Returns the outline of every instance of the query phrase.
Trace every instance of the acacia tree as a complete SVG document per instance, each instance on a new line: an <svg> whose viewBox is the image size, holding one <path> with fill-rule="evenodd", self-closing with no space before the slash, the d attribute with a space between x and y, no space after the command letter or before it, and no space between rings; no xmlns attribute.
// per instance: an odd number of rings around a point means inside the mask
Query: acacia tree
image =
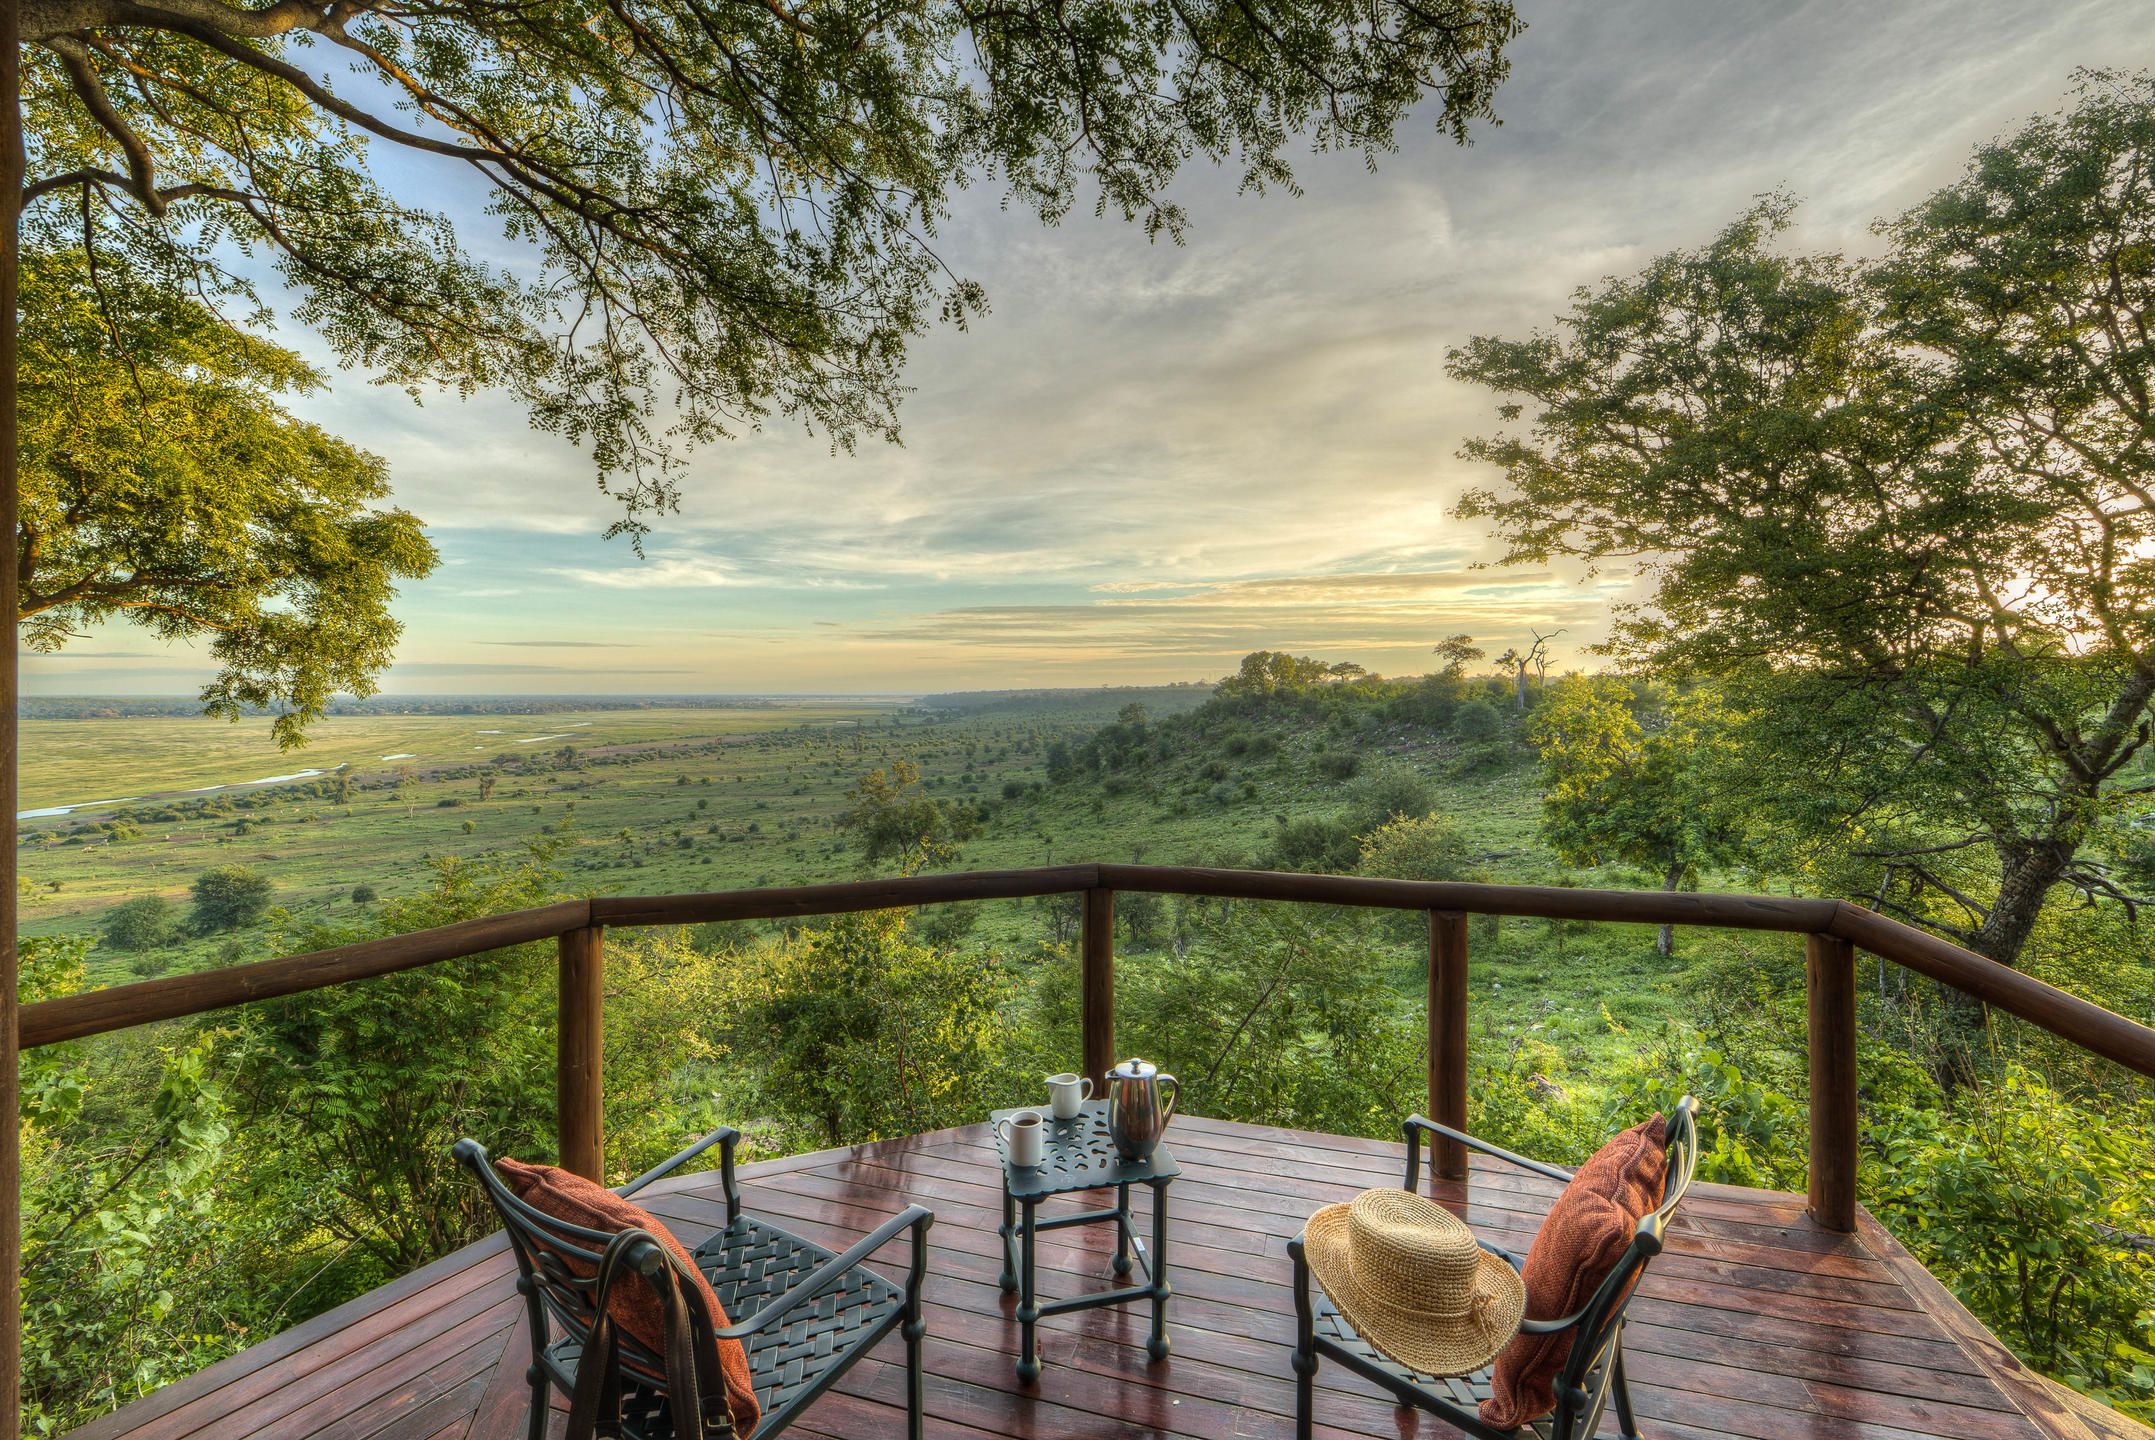
<svg viewBox="0 0 2155 1440"><path fill-rule="evenodd" d="M29 173L23 191L29 233L132 254L180 286L238 296L247 282L226 263L235 248L267 254L308 322L348 360L397 385L503 389L525 403L536 426L589 446L633 533L675 501L678 450L781 412L846 443L893 432L898 367L907 341L936 313L960 322L984 303L978 287L947 272L933 244L954 187L994 181L1050 221L1066 213L1090 180L1099 208L1179 236L1184 218L1164 189L1190 156L1237 164L1250 187L1292 186L1283 145L1303 130L1322 148L1382 151L1407 109L1435 90L1434 123L1457 141L1488 115L1518 23L1509 0L1295 0L1260 8L1234 0L1028 0L991 6L974 0L608 0L592 7L448 0L29 0L21 9ZM478 183L518 256L508 268L473 256L446 219L380 183L366 157L384 146Z"/></svg>
<svg viewBox="0 0 2155 1440"><path fill-rule="evenodd" d="M1520 342L1481 337L1450 356L1452 374L1533 403L1530 432L1473 441L1464 453L1502 467L1509 490L1470 494L1461 513L1494 519L1516 561L1567 555L1636 563L1655 586L1650 602L1623 615L1609 648L1642 667L1717 674L1742 699L1766 829L1803 838L1793 857L2010 965L2054 888L2135 904L2103 864L2103 835L2152 788L2126 769L2148 738L2155 674L2155 354L2155 77L2082 72L2074 106L1979 150L1964 177L1880 230L1889 248L1871 264L1776 249L1793 205L1770 198L1701 249L1664 256L1638 275L1583 292L1557 329Z"/></svg>
<svg viewBox="0 0 2155 1440"><path fill-rule="evenodd" d="M1713 791L1716 767L1707 752L1722 743L1720 710L1710 693L1698 690L1677 697L1644 719L1630 684L1604 676L1569 679L1550 689L1529 726L1542 769L1544 831L1561 860L1590 867L1612 862L1648 869L1668 891L1696 888L1702 869L1729 862L1738 852L1738 833ZM1663 924L1657 934L1657 948L1664 957L1673 953L1673 925Z"/></svg>
<svg viewBox="0 0 2155 1440"><path fill-rule="evenodd" d="M207 305L154 283L129 265L63 249L26 254L21 269L17 571L22 638L33 649L54 650L96 622L125 617L168 641L206 637L220 673L201 695L210 713L236 717L248 707L275 707L274 734L293 745L335 692L369 694L401 631L388 611L396 580L427 575L436 554L410 513L373 505L389 492L382 461L286 413L280 401L320 385L320 375L289 351L228 327Z"/></svg>

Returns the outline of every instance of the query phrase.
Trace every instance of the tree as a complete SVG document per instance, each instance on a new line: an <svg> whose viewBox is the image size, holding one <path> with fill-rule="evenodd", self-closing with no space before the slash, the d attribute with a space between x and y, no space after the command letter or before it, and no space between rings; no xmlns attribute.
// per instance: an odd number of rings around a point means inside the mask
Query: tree
<svg viewBox="0 0 2155 1440"><path fill-rule="evenodd" d="M1468 663L1485 658L1486 652L1474 644L1472 635L1460 633L1448 637L1433 647L1433 653L1444 660L1441 672L1447 678L1458 679L1464 676Z"/></svg>
<svg viewBox="0 0 2155 1440"><path fill-rule="evenodd" d="M2148 381L2155 372L2155 77L2082 73L2074 106L1980 149L1964 177L1881 229L1889 248L1872 264L1777 250L1793 204L1769 198L1702 249L1663 256L1641 274L1583 293L1557 330L1517 342L1481 337L1451 356L1452 374L1533 402L1532 432L1473 441L1465 453L1503 468L1509 491L1471 494L1461 512L1493 518L1516 560L1638 561L1655 587L1649 604L1626 615L1609 648L1637 666L1717 675L1740 698L1770 832L1803 838L1787 858L2005 963L2015 963L2048 894L2063 885L2095 900L2137 901L2104 868L2097 843L2150 786L2126 768L2149 738L2155 666L2155 405Z"/></svg>
<svg viewBox="0 0 2155 1440"><path fill-rule="evenodd" d="M172 939L176 926L172 903L160 895L145 895L123 902L107 913L103 930L104 943L118 949L140 951L164 945Z"/></svg>
<svg viewBox="0 0 2155 1440"><path fill-rule="evenodd" d="M26 252L21 272L19 607L25 644L52 651L97 623L123 617L168 641L206 638L220 672L200 696L209 713L235 718L250 708L273 707L279 742L295 745L335 692L370 695L402 628L388 613L396 581L429 574L437 558L414 516L376 505L389 491L383 462L288 414L281 401L319 388L323 377L290 351L230 329L212 309L120 259L96 260L78 248Z"/></svg>
<svg viewBox="0 0 2155 1440"><path fill-rule="evenodd" d="M210 870L197 877L192 886L192 920L197 932L208 934L246 927L261 919L268 908L273 891L271 881L243 865L227 865Z"/></svg>
<svg viewBox="0 0 2155 1440"><path fill-rule="evenodd" d="M967 814L944 806L921 790L918 768L909 760L899 760L887 769L877 769L862 778L848 793L849 808L840 815L839 824L856 837L864 869L892 860L905 875L954 859L957 844L969 837L973 827Z"/></svg>
<svg viewBox="0 0 2155 1440"><path fill-rule="evenodd" d="M1561 859L1570 864L1596 866L1613 861L1651 870L1669 891L1695 887L1702 868L1734 859L1740 834L1711 790L1714 770L1703 753L1718 742L1718 710L1710 693L1701 690L1673 699L1651 723L1642 722L1629 684L1609 676L1563 681L1548 692L1529 729L1542 758L1544 831ZM1662 925L1656 941L1661 955L1673 953L1673 926Z"/></svg>
<svg viewBox="0 0 2155 1440"><path fill-rule="evenodd" d="M34 0L23 11L27 232L134 257L174 286L249 303L247 280L227 263L235 250L271 256L308 322L346 359L402 387L496 388L520 399L539 428L588 446L631 531L674 503L676 451L782 414L849 444L860 434L890 434L904 345L935 314L960 322L983 307L979 287L951 276L934 246L953 189L994 177L1048 221L1066 214L1089 178L1101 208L1178 236L1185 220L1164 192L1185 157L1235 160L1251 187L1291 186L1285 143L1305 128L1319 147L1378 153L1429 89L1439 130L1462 142L1490 109L1518 23L1508 0L1303 0L1265 13L1225 0L1133 12L1115 5L916 3L712 6L694 0L537 11L459 0L415 10L378 1L245 5L219 0ZM365 166L368 146L426 157L428 180L462 173L478 182L518 259L504 267L474 257L445 218L387 190Z"/></svg>
<svg viewBox="0 0 2155 1440"><path fill-rule="evenodd" d="M1545 683L1547 666L1547 641L1564 632L1558 630L1546 635L1531 631L1532 643L1526 648L1511 647L1496 658L1497 665L1512 676L1515 709L1522 713L1526 710L1528 702L1527 676L1530 669L1535 672L1537 680Z"/></svg>
<svg viewBox="0 0 2155 1440"><path fill-rule="evenodd" d="M1284 652L1258 651L1245 656L1236 674L1221 681L1214 692L1220 697L1259 700L1280 695L1299 695L1324 686L1360 678L1368 674L1364 668L1351 662L1329 663L1309 657L1297 657Z"/></svg>

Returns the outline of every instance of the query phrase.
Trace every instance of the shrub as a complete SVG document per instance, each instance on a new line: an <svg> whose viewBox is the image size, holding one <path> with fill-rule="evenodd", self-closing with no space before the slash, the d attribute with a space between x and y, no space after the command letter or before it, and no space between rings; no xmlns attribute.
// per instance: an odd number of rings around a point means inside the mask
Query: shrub
<svg viewBox="0 0 2155 1440"><path fill-rule="evenodd" d="M1305 816L1281 823L1263 863L1265 868L1326 873L1343 873L1353 870L1359 858L1359 849L1354 835L1343 819Z"/></svg>
<svg viewBox="0 0 2155 1440"><path fill-rule="evenodd" d="M1457 881L1473 877L1471 853L1464 837L1450 820L1433 814L1392 820L1363 836L1360 843L1359 873L1377 877L1424 881Z"/></svg>
<svg viewBox="0 0 2155 1440"><path fill-rule="evenodd" d="M177 922L172 904L161 895L145 895L122 903L106 914L103 932L103 942L117 949L137 951L151 949L168 943L173 937Z"/></svg>
<svg viewBox="0 0 2155 1440"><path fill-rule="evenodd" d="M268 909L272 893L272 882L247 867L235 864L218 867L198 876L192 887L192 916L195 929L205 934L240 928L257 922Z"/></svg>
<svg viewBox="0 0 2155 1440"><path fill-rule="evenodd" d="M1351 787L1351 808L1345 819L1354 834L1366 834L1396 819L1419 817L1428 814L1436 803L1436 796L1429 780L1410 766L1397 760L1384 760L1365 769Z"/></svg>
<svg viewBox="0 0 2155 1440"><path fill-rule="evenodd" d="M1327 751L1319 754L1315 761L1316 768L1322 776L1335 780L1345 780L1354 777L1360 766L1360 756L1352 751Z"/></svg>
<svg viewBox="0 0 2155 1440"><path fill-rule="evenodd" d="M1502 729L1502 717L1496 708L1485 700L1472 700L1460 705L1453 711L1451 726L1453 734L1462 740L1474 743L1482 743L1496 738Z"/></svg>

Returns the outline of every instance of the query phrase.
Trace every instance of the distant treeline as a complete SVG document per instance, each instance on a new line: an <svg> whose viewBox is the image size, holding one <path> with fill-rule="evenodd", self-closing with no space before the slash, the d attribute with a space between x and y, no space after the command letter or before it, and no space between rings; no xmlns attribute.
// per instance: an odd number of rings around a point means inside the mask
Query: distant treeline
<svg viewBox="0 0 2155 1440"><path fill-rule="evenodd" d="M377 696L364 699L343 698L330 702L326 711L332 715L523 715L592 711L700 708L723 709L770 709L805 698L851 699L856 697L785 697L709 695L608 696L604 695L550 695L546 696ZM202 703L194 697L51 697L22 697L17 711L22 718L46 720L136 718L201 715ZM258 717L277 713L267 709L247 712Z"/></svg>
<svg viewBox="0 0 2155 1440"><path fill-rule="evenodd" d="M1160 715L1183 713L1198 708L1213 696L1211 682L1191 681L1158 686L1023 689L949 693L924 696L916 703L920 710L957 714L1049 710L1112 717L1132 702L1144 705L1149 713Z"/></svg>

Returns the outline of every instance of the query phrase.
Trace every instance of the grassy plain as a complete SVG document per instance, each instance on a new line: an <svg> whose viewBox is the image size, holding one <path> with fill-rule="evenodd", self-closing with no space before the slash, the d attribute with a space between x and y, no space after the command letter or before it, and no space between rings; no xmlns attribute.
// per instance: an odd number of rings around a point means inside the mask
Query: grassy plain
<svg viewBox="0 0 2155 1440"><path fill-rule="evenodd" d="M1101 860L1240 865L1260 862L1282 822L1337 812L1345 791L1311 762L1337 739L1289 733L1276 753L1238 761L1222 779L1217 762L1192 762L1129 789L1095 778L1047 784L1047 747L1089 735L1114 709L1068 701L928 713L891 703L804 703L763 710L610 710L529 715L332 717L296 761L270 745L265 726L182 719L34 721L25 725L26 796L60 802L254 779L311 767L349 776L239 789L25 822L25 933L95 935L118 902L157 893L184 912L193 878L215 865L246 864L273 880L278 913L253 929L130 952L99 945L89 957L92 984L268 957L296 925L364 923L374 903L352 897L363 885L382 898L427 887L433 857L482 857L545 841L575 894L648 894L854 878L864 871L838 822L851 787L869 769L909 760L938 800L972 802L990 813L958 862L974 868ZM1755 946L1782 960L1775 938L1723 936L1664 961L1646 929L1509 921L1476 930L1474 975L1478 1024L1495 1041L1549 1045L1554 1069L1580 1075L1670 1011L1695 958ZM1490 878L1557 883L1625 883L1565 870L1539 840L1535 777L1527 767L1462 768L1443 740L1409 734L1364 738L1368 759L1421 771ZM1028 946L1068 923L1043 902L985 904L968 944ZM1419 1006L1423 951L1408 927L1371 939L1396 954L1401 1004Z"/></svg>

